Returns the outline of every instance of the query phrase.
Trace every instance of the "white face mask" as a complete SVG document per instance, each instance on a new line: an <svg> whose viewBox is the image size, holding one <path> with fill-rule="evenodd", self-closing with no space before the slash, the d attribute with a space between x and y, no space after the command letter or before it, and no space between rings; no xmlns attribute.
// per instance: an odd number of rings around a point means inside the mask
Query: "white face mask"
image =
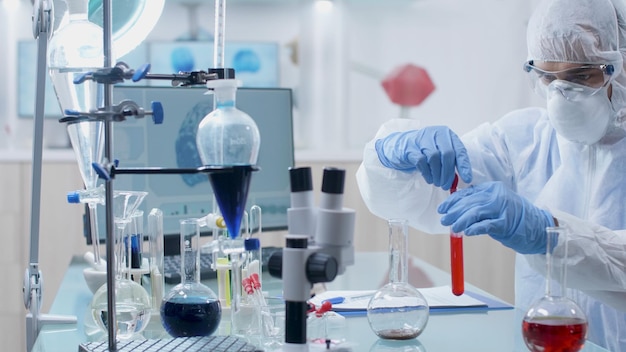
<svg viewBox="0 0 626 352"><path fill-rule="evenodd" d="M565 81L553 81L550 86L556 83L555 88L549 87L548 91L547 104L548 116L557 133L570 141L587 145L593 144L599 141L606 133L610 122L614 114L612 108L610 100L608 98L606 87L592 95L587 96L582 93L578 94L574 93L570 90L565 93L568 97L567 99L561 91L563 89L568 89L568 85L573 85Z"/></svg>

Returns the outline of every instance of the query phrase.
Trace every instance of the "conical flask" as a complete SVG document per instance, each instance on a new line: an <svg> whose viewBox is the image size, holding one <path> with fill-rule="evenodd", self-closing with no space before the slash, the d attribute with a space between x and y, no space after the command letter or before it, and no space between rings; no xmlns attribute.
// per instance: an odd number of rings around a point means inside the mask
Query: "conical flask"
<svg viewBox="0 0 626 352"><path fill-rule="evenodd" d="M48 50L48 65L52 83L62 112L68 110L81 111L88 111L103 106L104 98L103 86L89 79L81 84L74 84L74 80L87 72L92 72L104 67L103 42L103 32L102 28L88 20L88 0L66 0L68 8L69 22L54 32L50 40Z"/></svg>
<svg viewBox="0 0 626 352"><path fill-rule="evenodd" d="M225 167L225 172L212 172L209 176L216 199L232 239L239 236L241 221L247 198L251 175L253 170L252 166L256 164L260 145L260 135L257 125L250 116L236 107L236 94L239 81L232 79L208 81L207 87L212 88L214 92L215 109L204 117L199 125L196 138L196 143L203 165Z"/></svg>
<svg viewBox="0 0 626 352"><path fill-rule="evenodd" d="M117 337L121 339L130 339L136 334L141 333L148 325L151 314L151 298L145 288L128 278L128 270L125 264L130 265L131 260L125 260L125 239L130 228L131 217L135 212L148 192L134 191L116 191L114 195L114 218L116 229L116 247L115 304L117 331ZM108 289L106 283L95 292L91 302L92 317L100 329L107 333L108 315Z"/></svg>
<svg viewBox="0 0 626 352"><path fill-rule="evenodd" d="M389 229L389 247L390 261L389 282L377 291L368 303L367 316L371 328L381 339L398 340L406 340L415 338L423 332L427 324L429 316L429 306L423 295L408 282L408 222L403 219L390 219L388 223Z"/></svg>
<svg viewBox="0 0 626 352"><path fill-rule="evenodd" d="M173 337L208 336L216 331L221 320L222 311L220 301L212 290L200 282L200 235L198 219L186 219L180 221L181 231L181 283L172 288L163 299L160 310L161 321L166 331Z"/></svg>
<svg viewBox="0 0 626 352"><path fill-rule="evenodd" d="M562 227L547 227L548 238L546 252L546 290L545 295L532 305L525 314L522 324L522 333L526 345L532 352L575 352L581 350L585 342L587 330L587 319L581 308L572 300L565 296L566 281L567 245L567 230ZM552 250L558 242L563 242L562 251L558 254Z"/></svg>

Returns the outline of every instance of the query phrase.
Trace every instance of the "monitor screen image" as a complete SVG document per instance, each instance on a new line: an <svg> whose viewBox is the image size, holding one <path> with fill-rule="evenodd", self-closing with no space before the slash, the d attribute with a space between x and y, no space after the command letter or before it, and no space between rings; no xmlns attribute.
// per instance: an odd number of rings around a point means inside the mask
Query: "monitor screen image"
<svg viewBox="0 0 626 352"><path fill-rule="evenodd" d="M131 117L124 122L113 122L113 155L119 162L118 168L147 167L194 168L202 165L196 146L196 133L199 122L213 110L213 95L205 95L208 89L201 87L153 87L115 86L114 91L114 104L129 98L149 111L152 100L161 102L164 112L164 123L156 126L149 116L139 119ZM259 128L261 141L257 165L261 169L252 175L246 210L255 204L262 208L262 231L287 229L287 209L290 205L290 189L288 169L294 165L292 118L292 91L287 88L238 88L236 106L251 116ZM207 174L195 174L117 174L113 181L113 190L131 190L148 192L139 209L144 211L145 222L151 209L158 208L164 212L164 235L180 233L180 219L201 217L214 211L213 194ZM105 237L105 206L97 206L99 235L102 242ZM87 241L90 244L89 226L85 226Z"/></svg>

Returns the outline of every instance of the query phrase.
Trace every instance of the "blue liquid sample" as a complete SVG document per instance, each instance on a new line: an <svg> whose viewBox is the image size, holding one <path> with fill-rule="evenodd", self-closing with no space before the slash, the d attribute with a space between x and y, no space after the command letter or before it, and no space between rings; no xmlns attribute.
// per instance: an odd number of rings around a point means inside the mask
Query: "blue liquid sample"
<svg viewBox="0 0 626 352"><path fill-rule="evenodd" d="M245 209L249 188L253 168L247 164L243 166L237 166L227 167L226 171L210 173L209 177L216 200L225 222L231 238L235 238L239 237L241 222L242 217Z"/></svg>
<svg viewBox="0 0 626 352"><path fill-rule="evenodd" d="M126 237L124 242L126 247L125 246L125 250L128 251L128 243L130 238L130 248L131 264L131 268L136 269L141 268L142 255L140 245L141 247L140 241L142 240L140 234L134 234L129 237ZM126 265L128 265L128 258L126 258Z"/></svg>
<svg viewBox="0 0 626 352"><path fill-rule="evenodd" d="M214 299L208 299L201 297L174 297L176 298L164 302L161 306L160 312L163 328L173 337L206 336L211 335L218 327L221 320L221 306L219 301Z"/></svg>

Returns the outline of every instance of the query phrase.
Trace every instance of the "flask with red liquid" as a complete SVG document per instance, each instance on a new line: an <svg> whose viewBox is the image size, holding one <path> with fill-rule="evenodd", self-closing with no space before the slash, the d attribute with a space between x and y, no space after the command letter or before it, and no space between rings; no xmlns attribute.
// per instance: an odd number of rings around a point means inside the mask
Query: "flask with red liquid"
<svg viewBox="0 0 626 352"><path fill-rule="evenodd" d="M566 297L565 281L567 250L566 229L561 227L548 227L547 232L548 238L546 252L546 291L544 296L532 305L526 313L522 323L522 334L526 345L530 351L552 352L577 352L584 346L587 330L587 318L579 306L572 300ZM564 242L559 253L554 252L553 247L559 241Z"/></svg>

